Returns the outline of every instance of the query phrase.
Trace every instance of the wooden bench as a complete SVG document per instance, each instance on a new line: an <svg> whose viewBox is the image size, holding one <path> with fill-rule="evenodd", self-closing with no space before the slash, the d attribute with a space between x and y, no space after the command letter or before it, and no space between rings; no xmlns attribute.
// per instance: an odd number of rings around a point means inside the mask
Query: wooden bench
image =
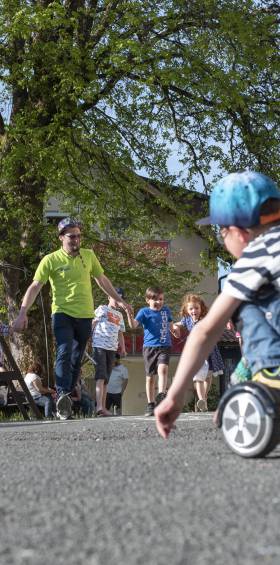
<svg viewBox="0 0 280 565"><path fill-rule="evenodd" d="M15 404L19 409L24 419L29 421L31 418L31 412L36 419L42 419L42 415L41 412L35 403L31 395L20 370L16 363L8 345L3 337L0 335L0 343L3 353L5 370L0 373L0 386L6 386L8 389L8 397L9 393ZM15 385L16 380L21 390L18 390ZM11 406L12 402L6 404L6 406Z"/></svg>

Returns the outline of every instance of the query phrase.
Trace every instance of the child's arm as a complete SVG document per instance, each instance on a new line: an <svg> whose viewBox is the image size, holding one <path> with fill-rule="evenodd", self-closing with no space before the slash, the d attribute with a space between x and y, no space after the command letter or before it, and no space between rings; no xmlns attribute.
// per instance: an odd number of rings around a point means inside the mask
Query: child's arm
<svg viewBox="0 0 280 565"><path fill-rule="evenodd" d="M43 395L46 394L51 394L55 392L55 389L43 386L40 376L39 378L34 379L32 383L35 389Z"/></svg>
<svg viewBox="0 0 280 565"><path fill-rule="evenodd" d="M166 398L158 407L155 411L157 428L160 434L165 438L167 438L171 430L176 419L179 415L182 409L184 402L184 395L186 390L187 384L201 367L204 361L212 351L214 346L223 332L227 322L242 301L222 293L221 293L215 301L206 317L199 322L190 333L179 362L173 382L169 390Z"/></svg>
<svg viewBox="0 0 280 565"><path fill-rule="evenodd" d="M126 351L124 337L123 332L120 330L118 333L118 338L120 350L120 354L125 356L126 355Z"/></svg>
<svg viewBox="0 0 280 565"><path fill-rule="evenodd" d="M182 323L180 322L175 322L177 323L170 322L170 331L172 335L174 335L175 338L180 338L181 334L181 327L183 327Z"/></svg>
<svg viewBox="0 0 280 565"><path fill-rule="evenodd" d="M130 313L130 311L125 312L127 313L127 315L129 327L133 329L137 328L140 324L139 321L134 318L134 314L133 309Z"/></svg>

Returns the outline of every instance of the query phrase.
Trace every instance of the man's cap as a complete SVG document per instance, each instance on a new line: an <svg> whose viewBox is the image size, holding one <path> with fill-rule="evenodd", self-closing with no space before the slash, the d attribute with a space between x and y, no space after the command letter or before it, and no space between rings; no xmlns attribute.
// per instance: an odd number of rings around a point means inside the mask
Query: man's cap
<svg viewBox="0 0 280 565"><path fill-rule="evenodd" d="M116 290L116 291L120 296L121 298L125 299L125 294L123 288L119 287L118 287L114 289Z"/></svg>
<svg viewBox="0 0 280 565"><path fill-rule="evenodd" d="M78 219L69 217L65 217L67 218L63 218L58 224L58 231L59 235L63 233L67 228L77 227L81 229L82 225L80 221Z"/></svg>
<svg viewBox="0 0 280 565"><path fill-rule="evenodd" d="M263 174L251 171L243 171L245 172L232 173L222 178L214 187L210 196L210 215L198 221L197 224L204 225L215 224L226 227L231 225L242 228L248 228L262 223L260 216L260 210L263 203L270 199L280 199L280 192L276 184L270 178Z"/></svg>

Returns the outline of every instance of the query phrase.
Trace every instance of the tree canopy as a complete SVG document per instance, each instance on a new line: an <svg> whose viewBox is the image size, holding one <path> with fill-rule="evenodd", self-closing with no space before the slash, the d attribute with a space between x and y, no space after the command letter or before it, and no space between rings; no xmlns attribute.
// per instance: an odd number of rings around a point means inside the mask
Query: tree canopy
<svg viewBox="0 0 280 565"><path fill-rule="evenodd" d="M0 97L1 197L1 227L0 258L32 272L41 254L48 249L52 228L42 230L43 209L49 196L59 193L67 210L79 208L87 225L102 231L117 210L118 217L129 219L126 235L132 237L159 230L157 207L172 211L180 225L186 225L192 216L188 208L178 205L180 190L201 188L207 194L210 180L224 172L249 167L260 170L279 180L278 158L279 138L279 34L279 3L267 0L114 0L0 0L0 78L2 86ZM10 273L4 275L11 316L21 295L19 278ZM171 146L176 142L179 148L183 174L169 175L167 163ZM152 195L146 182L134 173L145 170L145 174L159 183L160 189Z"/></svg>

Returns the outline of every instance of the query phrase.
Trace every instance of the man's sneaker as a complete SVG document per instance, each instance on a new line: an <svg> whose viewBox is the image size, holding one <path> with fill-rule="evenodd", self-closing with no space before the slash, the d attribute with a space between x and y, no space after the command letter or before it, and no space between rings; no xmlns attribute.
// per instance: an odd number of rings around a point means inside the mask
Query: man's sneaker
<svg viewBox="0 0 280 565"><path fill-rule="evenodd" d="M245 382L252 379L252 375L251 371L248 366L247 363L246 358L242 357L231 376L230 377L230 381L231 385L234 385L240 383Z"/></svg>
<svg viewBox="0 0 280 565"><path fill-rule="evenodd" d="M162 401L163 400L164 400L167 394L166 392L160 392L162 393L158 393L155 400L155 406L158 406Z"/></svg>
<svg viewBox="0 0 280 565"><path fill-rule="evenodd" d="M56 403L56 407L57 413L56 412L57 417L61 420L66 420L71 418L72 412L72 402L69 396L69 394L64 394L64 393L59 396L59 397Z"/></svg>
<svg viewBox="0 0 280 565"><path fill-rule="evenodd" d="M207 408L207 405L205 400L201 399L200 398L197 402L196 407L197 405L197 410L200 412L206 412Z"/></svg>
<svg viewBox="0 0 280 565"><path fill-rule="evenodd" d="M256 382L259 382L263 384L268 386L268 387L280 389L280 367L276 367L274 368L264 369L260 371L254 375L252 380Z"/></svg>
<svg viewBox="0 0 280 565"><path fill-rule="evenodd" d="M148 403L145 414L145 416L149 416L149 417L154 415L154 413L155 403L151 402L153 403Z"/></svg>

